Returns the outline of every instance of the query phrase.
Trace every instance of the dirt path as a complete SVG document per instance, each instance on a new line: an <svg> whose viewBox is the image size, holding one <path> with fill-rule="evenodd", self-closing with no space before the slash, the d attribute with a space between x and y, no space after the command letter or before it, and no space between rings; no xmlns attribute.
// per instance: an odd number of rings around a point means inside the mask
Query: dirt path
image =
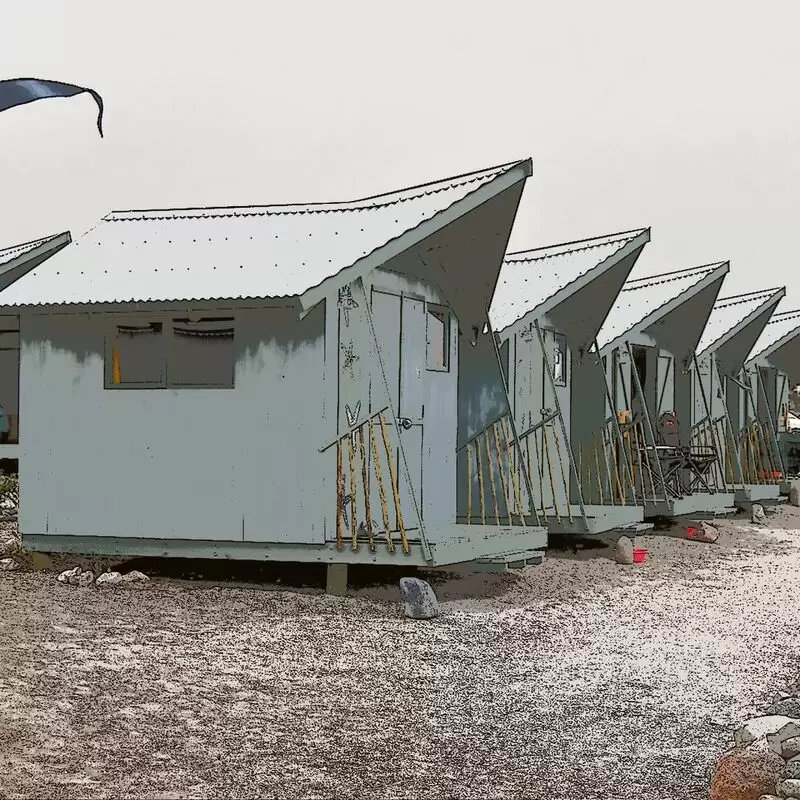
<svg viewBox="0 0 800 800"><path fill-rule="evenodd" d="M446 614L433 624L402 619L395 589L367 589L348 599L233 586L214 587L164 580L143 589L79 589L59 584L46 573L0 573L0 798L353 798L517 798L559 800L705 797L709 769L735 721L784 683L796 678L800 632L790 619L800 592L800 530L745 531L729 526L716 547L657 536L641 538L650 551L647 564L620 568L599 551L555 557L516 576L469 577L437 587ZM794 528L799 520L786 511L769 522ZM479 590L492 595L484 601L468 598Z"/></svg>

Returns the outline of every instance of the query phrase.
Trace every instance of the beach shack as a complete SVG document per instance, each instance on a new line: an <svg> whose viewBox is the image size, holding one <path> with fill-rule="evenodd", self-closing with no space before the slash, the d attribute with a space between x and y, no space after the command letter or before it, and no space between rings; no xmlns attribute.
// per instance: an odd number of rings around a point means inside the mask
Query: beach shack
<svg viewBox="0 0 800 800"><path fill-rule="evenodd" d="M780 480L774 476L777 444L769 428L756 419L747 425L741 417L742 396L747 387L741 383L741 375L745 362L786 292L785 286L721 298L716 302L699 344L693 366L693 410L692 443L698 445L714 444L719 454L720 481L735 493L735 504L745 509L753 502L774 502L778 500ZM760 454L772 466L768 471L758 466L754 454Z"/></svg>
<svg viewBox="0 0 800 800"><path fill-rule="evenodd" d="M761 438L750 437L751 441L745 445L752 470L758 475L781 479L781 494L788 494L791 487L787 480L787 470L779 443L781 438L789 435L789 396L792 389L800 383L800 309L774 313L749 355L742 375L744 388L741 394L741 421L745 441L749 431L761 430Z"/></svg>
<svg viewBox="0 0 800 800"><path fill-rule="evenodd" d="M532 503L523 480L520 491L531 523L545 520L550 534L590 534L629 529L643 523L643 508L630 493L618 493L605 451L608 445L606 428L598 424L593 442L601 454L595 461L596 450L590 449L583 462L578 460L571 432L578 430L579 442L590 433L584 430L586 396L572 382L588 360L595 364L591 351L602 324L651 235L648 228L508 254L504 261L489 317L498 341L517 431L516 468L525 465L532 486ZM600 471L592 482L589 469Z"/></svg>
<svg viewBox="0 0 800 800"><path fill-rule="evenodd" d="M624 475L631 476L645 508L645 518L713 515L733 510L733 492L716 482L718 455L715 448L691 446L692 403L692 367L695 352L730 265L726 261L715 264L653 275L636 270L627 281L598 335L598 350L606 385L607 413L620 428L626 445L610 455ZM589 397L593 384L589 383L582 394Z"/></svg>
<svg viewBox="0 0 800 800"><path fill-rule="evenodd" d="M7 473L17 472L19 434L19 389L20 335L17 315L0 315L0 470ZM0 249L0 291L10 285L27 271L40 264L70 243L70 233L61 233Z"/></svg>
<svg viewBox="0 0 800 800"><path fill-rule="evenodd" d="M546 528L492 519L468 526L457 523L455 460L460 438L458 386L470 374L525 181L532 171L528 160L351 202L113 212L74 243L20 277L0 294L0 313L19 319L21 432L20 443L20 532L26 549L114 555L154 555L318 562L327 564L330 591L342 591L348 563L432 566L483 560L518 564L546 545Z"/></svg>

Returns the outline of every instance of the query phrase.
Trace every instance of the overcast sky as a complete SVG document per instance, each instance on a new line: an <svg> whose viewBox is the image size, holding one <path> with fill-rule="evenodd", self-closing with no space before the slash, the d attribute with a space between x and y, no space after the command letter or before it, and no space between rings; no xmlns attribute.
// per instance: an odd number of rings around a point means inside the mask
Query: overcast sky
<svg viewBox="0 0 800 800"><path fill-rule="evenodd" d="M530 156L535 161L511 243L514 250L652 226L652 240L641 259L656 272L730 259L732 270L723 294L784 284L797 271L795 238L800 207L800 4L795 0L749 3L702 0L663 3L611 0L573 3L446 0L289 2L145 0L124 4L93 0L4 3L0 76L59 80L97 88L106 102L105 139L96 134L96 109L90 96L37 102L0 115L0 246L68 229L78 236L111 209L313 201L359 197ZM790 291L783 310L800 303Z"/></svg>

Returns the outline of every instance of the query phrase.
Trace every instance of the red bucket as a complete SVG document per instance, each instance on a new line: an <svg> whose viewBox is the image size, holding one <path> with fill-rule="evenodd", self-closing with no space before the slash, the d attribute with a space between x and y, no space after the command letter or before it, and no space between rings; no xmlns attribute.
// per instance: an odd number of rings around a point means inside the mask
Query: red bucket
<svg viewBox="0 0 800 800"><path fill-rule="evenodd" d="M633 548L633 563L641 563L645 561L647 556L647 549L643 548Z"/></svg>

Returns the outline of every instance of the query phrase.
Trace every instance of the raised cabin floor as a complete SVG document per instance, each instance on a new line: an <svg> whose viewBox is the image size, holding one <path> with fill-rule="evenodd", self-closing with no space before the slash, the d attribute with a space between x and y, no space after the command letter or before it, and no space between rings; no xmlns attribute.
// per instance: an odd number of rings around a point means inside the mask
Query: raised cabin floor
<svg viewBox="0 0 800 800"><path fill-rule="evenodd" d="M736 510L734 492L719 492L712 494L700 492L680 498L671 498L654 500L645 498L644 519L661 518L671 518L692 516L698 519L733 514Z"/></svg>
<svg viewBox="0 0 800 800"><path fill-rule="evenodd" d="M728 487L734 489L735 499L735 504L739 507L747 508L754 503L767 504L774 504L782 502L781 497L781 486L777 484L769 485L745 484L743 485Z"/></svg>
<svg viewBox="0 0 800 800"><path fill-rule="evenodd" d="M570 509L572 519L565 513L560 513L560 519L554 514L547 516L548 534L553 535L595 535L613 531L637 533L652 528L652 524L644 522L644 512L642 506L632 505L596 505L585 505L586 518L582 516L580 506L571 504Z"/></svg>
<svg viewBox="0 0 800 800"><path fill-rule="evenodd" d="M426 566L431 567L498 559L507 564L530 558L529 553L547 548L547 529L543 527L490 526L456 524L426 531L432 554L432 561L426 561L420 541L409 541L409 553L403 553L399 535L394 535L394 552L390 552L385 539L375 537L375 548L372 552L365 541L354 551L347 536L341 549L337 549L335 541L320 545L155 538L76 536L53 534L22 534L22 546L30 551L69 553L96 556L129 557L171 557L324 563Z"/></svg>

